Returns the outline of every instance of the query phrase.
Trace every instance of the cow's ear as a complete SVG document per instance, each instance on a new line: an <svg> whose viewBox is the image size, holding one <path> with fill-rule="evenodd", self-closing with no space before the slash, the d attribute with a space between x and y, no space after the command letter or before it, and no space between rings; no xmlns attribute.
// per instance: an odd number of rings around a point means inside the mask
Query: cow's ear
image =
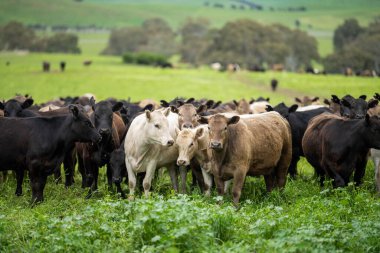
<svg viewBox="0 0 380 253"><path fill-rule="evenodd" d="M195 137L195 141L196 140L202 137L204 133L204 131L203 127L200 127L196 129Z"/></svg>
<svg viewBox="0 0 380 253"><path fill-rule="evenodd" d="M171 109L170 107L166 109L163 111L164 116L167 116L165 117L169 116Z"/></svg>
<svg viewBox="0 0 380 253"><path fill-rule="evenodd" d="M120 113L125 114L129 113L128 112L128 108L123 105L121 109L120 108Z"/></svg>
<svg viewBox="0 0 380 253"><path fill-rule="evenodd" d="M265 109L267 112L274 111L274 108L270 105L266 105L266 108Z"/></svg>
<svg viewBox="0 0 380 253"><path fill-rule="evenodd" d="M32 104L33 106L34 100L31 98L29 98L25 100L21 106L23 109L29 108Z"/></svg>
<svg viewBox="0 0 380 253"><path fill-rule="evenodd" d="M77 106L73 105L69 105L69 109L71 113L72 113L75 118L77 118L79 114L79 110Z"/></svg>
<svg viewBox="0 0 380 253"><path fill-rule="evenodd" d="M151 117L151 112L149 110L145 110L145 114L148 121L150 121Z"/></svg>
<svg viewBox="0 0 380 253"><path fill-rule="evenodd" d="M368 105L368 109L373 108L377 106L379 101L377 100L373 100L369 102Z"/></svg>
<svg viewBox="0 0 380 253"><path fill-rule="evenodd" d="M237 107L239 103L235 100L233 100L233 102Z"/></svg>
<svg viewBox="0 0 380 253"><path fill-rule="evenodd" d="M207 100L205 104L207 107L207 109L212 108L215 102L213 101L215 100L208 100L208 102Z"/></svg>
<svg viewBox="0 0 380 253"><path fill-rule="evenodd" d="M312 102L315 102L319 100L319 97L314 97L312 100Z"/></svg>
<svg viewBox="0 0 380 253"><path fill-rule="evenodd" d="M123 103L122 102L118 102L114 104L112 108L112 110L113 112L121 110L123 106Z"/></svg>
<svg viewBox="0 0 380 253"><path fill-rule="evenodd" d="M4 110L4 103L0 101L0 109L3 110Z"/></svg>
<svg viewBox="0 0 380 253"><path fill-rule="evenodd" d="M366 100L367 96L366 95L362 95L358 97L362 99L365 100Z"/></svg>
<svg viewBox="0 0 380 253"><path fill-rule="evenodd" d="M178 114L179 113L178 108L172 105L171 107L170 105L171 110L173 113L177 113Z"/></svg>
<svg viewBox="0 0 380 253"><path fill-rule="evenodd" d="M93 110L95 110L95 100L93 96L90 98L90 104Z"/></svg>
<svg viewBox="0 0 380 253"><path fill-rule="evenodd" d="M153 111L154 106L152 105L154 104L148 104L141 110L144 111L146 110Z"/></svg>
<svg viewBox="0 0 380 253"><path fill-rule="evenodd" d="M295 101L298 103L302 103L302 101L297 97L296 96Z"/></svg>
<svg viewBox="0 0 380 253"><path fill-rule="evenodd" d="M327 105L330 105L331 104L329 100L328 99L324 99L324 103Z"/></svg>
<svg viewBox="0 0 380 253"><path fill-rule="evenodd" d="M239 116L233 116L233 117L229 119L227 123L228 125L233 124L235 124L239 122L240 118Z"/></svg>
<svg viewBox="0 0 380 253"><path fill-rule="evenodd" d="M218 105L219 107L222 102L223 101L217 101L212 107L212 109L214 109L218 107Z"/></svg>
<svg viewBox="0 0 380 253"><path fill-rule="evenodd" d="M185 102L180 100L179 100L176 102L178 106L179 107L185 104Z"/></svg>
<svg viewBox="0 0 380 253"><path fill-rule="evenodd" d="M269 96L268 98L267 96L266 101L269 102L270 100Z"/></svg>
<svg viewBox="0 0 380 253"><path fill-rule="evenodd" d="M206 111L208 107L206 105L202 105L196 109L197 113L199 114Z"/></svg>
<svg viewBox="0 0 380 253"><path fill-rule="evenodd" d="M332 95L331 101L335 103L340 104L340 100L336 95Z"/></svg>
<svg viewBox="0 0 380 253"><path fill-rule="evenodd" d="M195 100L195 98L189 98L188 101L187 99L185 103L193 103Z"/></svg>
<svg viewBox="0 0 380 253"><path fill-rule="evenodd" d="M255 102L255 99L253 97L249 102L249 104L251 104Z"/></svg>
<svg viewBox="0 0 380 253"><path fill-rule="evenodd" d="M298 109L298 105L295 104L293 105L290 107L289 106L288 112L290 113L294 112Z"/></svg>
<svg viewBox="0 0 380 253"><path fill-rule="evenodd" d="M198 121L199 123L204 124L208 124L208 118L204 117L200 117Z"/></svg>
<svg viewBox="0 0 380 253"><path fill-rule="evenodd" d="M342 99L341 102L342 105L346 107L351 108L351 104L345 99Z"/></svg>
<svg viewBox="0 0 380 253"><path fill-rule="evenodd" d="M176 135L178 136L180 132L180 129L176 127L175 130Z"/></svg>
<svg viewBox="0 0 380 253"><path fill-rule="evenodd" d="M169 103L168 102L164 100L160 100L160 105L163 107L169 107Z"/></svg>
<svg viewBox="0 0 380 253"><path fill-rule="evenodd" d="M378 100L380 100L380 94L379 93L375 93L374 98Z"/></svg>

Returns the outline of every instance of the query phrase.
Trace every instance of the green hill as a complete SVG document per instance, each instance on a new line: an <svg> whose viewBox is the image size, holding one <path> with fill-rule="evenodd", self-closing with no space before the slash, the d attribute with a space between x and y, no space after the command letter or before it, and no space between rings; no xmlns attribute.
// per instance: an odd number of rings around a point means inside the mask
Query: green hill
<svg viewBox="0 0 380 253"><path fill-rule="evenodd" d="M277 0L248 0L263 7L262 11L249 9L248 5L238 1L196 0L187 1L175 0L147 0L133 1L111 0L85 0L81 1L67 0L2 0L0 4L0 25L12 20L17 20L27 24L62 25L74 26L81 25L94 25L108 28L139 25L148 18L161 17L168 21L173 28L177 28L189 17L203 17L208 18L212 27L220 27L228 21L244 18L250 18L266 24L271 23L280 23L295 28L295 19L300 21L300 28L317 37L320 43L320 51L323 56L332 51L331 40L333 30L346 18L355 17L364 26L380 13L380 1L374 0L349 0L337 1L321 0L317 1L311 0L291 0L287 1ZM91 44L98 43L104 45L109 36L105 35L95 43L92 39ZM289 11L289 8L298 8L303 6L306 11ZM218 4L224 8L216 8L214 4ZM235 9L231 8L234 4Z"/></svg>

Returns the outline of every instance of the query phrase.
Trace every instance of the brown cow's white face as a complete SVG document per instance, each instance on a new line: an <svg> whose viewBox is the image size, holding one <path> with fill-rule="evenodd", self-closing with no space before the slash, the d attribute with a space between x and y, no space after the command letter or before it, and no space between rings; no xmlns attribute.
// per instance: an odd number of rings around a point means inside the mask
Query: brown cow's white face
<svg viewBox="0 0 380 253"><path fill-rule="evenodd" d="M170 112L170 107L161 112L157 110L152 112L148 111L145 111L146 121L145 129L144 133L151 144L158 144L164 146L171 146L175 143L169 131L169 125L167 117Z"/></svg>
<svg viewBox="0 0 380 253"><path fill-rule="evenodd" d="M225 146L227 139L227 137L228 125L232 124L236 124L240 120L240 116L233 116L232 118L228 118L222 115L217 114L213 116L208 119L209 138L210 140L209 147L215 150L221 150Z"/></svg>
<svg viewBox="0 0 380 253"><path fill-rule="evenodd" d="M193 128L197 126L199 117L196 110L195 106L191 104L184 104L178 108L179 123L180 129L189 128Z"/></svg>
<svg viewBox="0 0 380 253"><path fill-rule="evenodd" d="M195 154L198 150L199 145L198 144L198 140L203 134L203 128L198 128L194 130L190 129L184 129L178 133L176 141L176 144L178 148L179 154L177 161L177 165L180 166L187 166L190 164L190 160L195 156Z"/></svg>

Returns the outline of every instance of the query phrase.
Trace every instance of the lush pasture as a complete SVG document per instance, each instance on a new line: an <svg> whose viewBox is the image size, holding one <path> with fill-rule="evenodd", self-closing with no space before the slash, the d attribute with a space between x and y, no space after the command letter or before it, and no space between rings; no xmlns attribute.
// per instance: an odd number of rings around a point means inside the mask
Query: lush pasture
<svg viewBox="0 0 380 253"><path fill-rule="evenodd" d="M241 199L241 208L236 212L229 195L223 198L217 197L215 191L210 198L203 197L196 188L188 195L177 195L172 191L169 178L166 173L153 183L154 193L150 199L139 197L134 201L122 200L106 187L105 168L102 169L99 192L90 200L84 200L87 191L80 188L80 177L77 172L75 186L65 190L63 183L56 185L50 176L45 191L45 202L31 209L29 200L31 196L28 178L24 183L24 194L20 198L14 195L16 183L12 175L6 183L0 183L0 252L61 252L74 251L86 252L105 251L128 252L136 251L153 252L380 252L380 203L375 189L373 164L369 161L363 185L357 188L352 185L344 189L333 190L330 182L321 189L311 167L302 159L299 166L300 176L296 181L289 180L283 192L275 191L269 194L265 192L264 180L260 178L250 178L246 180ZM314 76L303 74L279 73L253 73L243 72L235 74L214 72L208 69L162 69L122 65L120 58L95 56L93 65L85 68L82 63L88 56L36 54L0 54L0 99L9 98L17 92L31 94L39 103L55 97L93 92L100 99L109 97L124 98L131 97L133 101L145 98L168 99L178 96L204 97L227 100L245 97L270 96L274 103L282 101L291 103L295 95L316 95L327 98L330 94L344 95L348 92L355 95L364 94L371 95L380 89L380 79L355 78L340 76ZM269 89L269 80L274 77L280 81L280 90L274 94ZM52 73L42 73L42 60L52 61ZM65 59L68 65L65 73L58 72L58 62ZM5 61L11 61L10 66L5 66Z"/></svg>

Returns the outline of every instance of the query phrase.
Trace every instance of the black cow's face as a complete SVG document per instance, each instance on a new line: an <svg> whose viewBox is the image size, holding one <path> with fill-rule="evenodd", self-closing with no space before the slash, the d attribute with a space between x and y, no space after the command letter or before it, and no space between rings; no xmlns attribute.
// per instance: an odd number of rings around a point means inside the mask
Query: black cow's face
<svg viewBox="0 0 380 253"><path fill-rule="evenodd" d="M341 116L353 119L362 119L365 117L368 107L368 103L366 102L364 97L359 97L361 98L356 99L349 95L347 95L341 99L341 103L340 110Z"/></svg>
<svg viewBox="0 0 380 253"><path fill-rule="evenodd" d="M277 105L272 109L277 112L282 116L285 118L288 118L290 113L297 111L298 105L292 105L291 107L287 107L284 103L281 103Z"/></svg>
<svg viewBox="0 0 380 253"><path fill-rule="evenodd" d="M1 105L4 109L4 117L19 117L23 116L21 115L23 110L29 107L33 104L33 99L29 99L31 98L27 99L22 103L14 99L12 99L8 101Z"/></svg>
<svg viewBox="0 0 380 253"><path fill-rule="evenodd" d="M113 112L121 109L123 104L119 102L112 106L112 104L108 101L102 101L96 104L94 100L91 100L94 113L93 118L94 116L94 123L95 127L102 136L104 138L109 138L112 134Z"/></svg>
<svg viewBox="0 0 380 253"><path fill-rule="evenodd" d="M91 142L96 143L100 142L101 138L101 136L95 128L94 126L87 115L80 111L77 106L73 105L69 105L69 109L73 116L71 127L75 139L80 142Z"/></svg>
<svg viewBox="0 0 380 253"><path fill-rule="evenodd" d="M112 175L112 181L115 183L121 183L122 179L122 173L125 169L126 171L125 162L125 155L124 150L118 149L116 150L115 150L111 153L110 162L111 169Z"/></svg>

